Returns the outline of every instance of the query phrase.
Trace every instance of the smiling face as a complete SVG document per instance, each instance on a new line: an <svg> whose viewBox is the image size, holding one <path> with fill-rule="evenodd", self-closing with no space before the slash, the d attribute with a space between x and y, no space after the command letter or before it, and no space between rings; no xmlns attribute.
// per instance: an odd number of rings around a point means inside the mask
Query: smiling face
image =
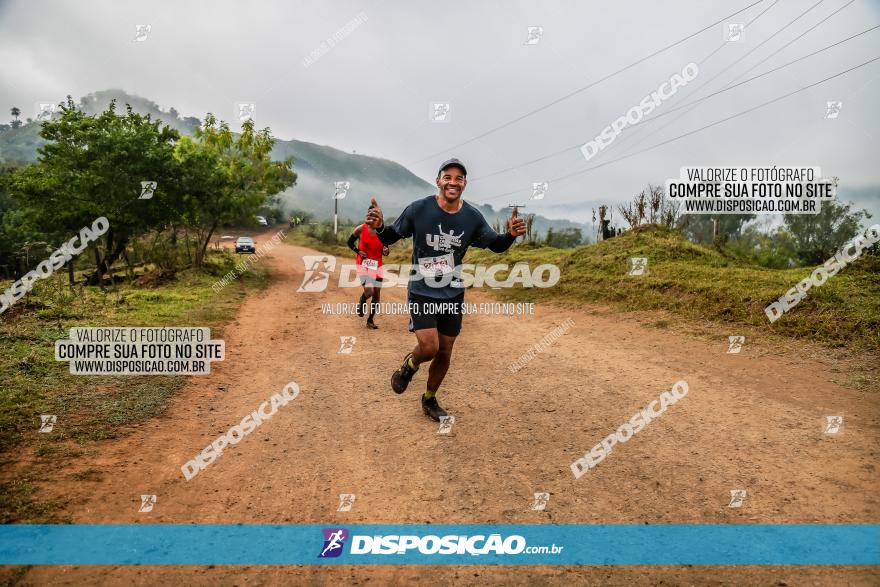
<svg viewBox="0 0 880 587"><path fill-rule="evenodd" d="M452 205L459 200L467 184L464 172L460 167L452 165L441 171L436 180L436 184L439 190L438 195Z"/></svg>

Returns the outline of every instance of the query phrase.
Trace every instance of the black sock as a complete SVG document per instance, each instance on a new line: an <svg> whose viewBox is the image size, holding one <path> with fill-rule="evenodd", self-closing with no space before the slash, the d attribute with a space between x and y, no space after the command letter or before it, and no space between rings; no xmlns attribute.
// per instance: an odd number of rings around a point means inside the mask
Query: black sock
<svg viewBox="0 0 880 587"><path fill-rule="evenodd" d="M366 299L366 295L362 294L359 300L358 305L358 310L360 314L364 314L365 312L364 306Z"/></svg>

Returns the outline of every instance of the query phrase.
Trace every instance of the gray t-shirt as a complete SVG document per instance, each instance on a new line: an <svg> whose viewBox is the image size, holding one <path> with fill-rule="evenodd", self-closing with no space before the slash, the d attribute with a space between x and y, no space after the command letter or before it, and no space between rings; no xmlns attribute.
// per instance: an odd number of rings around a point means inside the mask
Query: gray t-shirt
<svg viewBox="0 0 880 587"><path fill-rule="evenodd" d="M511 234L500 235L490 226L477 208L465 201L457 213L448 213L440 207L435 196L431 195L409 204L392 226L386 226L378 235L383 244L389 245L402 238L413 237L413 267L419 274L410 278L408 291L419 296L450 300L463 292L458 269L469 246L488 248L496 252L502 252L508 249L515 239ZM440 286L434 287L425 282L431 282Z"/></svg>

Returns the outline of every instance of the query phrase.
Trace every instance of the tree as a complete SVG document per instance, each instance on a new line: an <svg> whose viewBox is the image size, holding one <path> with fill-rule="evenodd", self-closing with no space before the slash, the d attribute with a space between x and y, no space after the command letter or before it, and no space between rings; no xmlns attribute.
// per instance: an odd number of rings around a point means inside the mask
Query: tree
<svg viewBox="0 0 880 587"><path fill-rule="evenodd" d="M243 216L251 216L273 196L296 183L296 174L292 169L292 158L280 162L271 160L270 153L275 142L268 128L255 132L253 121L249 120L244 123L240 134L236 137L225 122L218 122L210 112L194 138L185 137L178 143L176 156L186 174L183 180L186 205L185 217L188 224L196 229L199 242L195 263L201 264L213 233L220 226Z"/></svg>
<svg viewBox="0 0 880 587"><path fill-rule="evenodd" d="M645 222L652 224L662 225L672 229L676 227L679 219L680 204L666 198L664 187L648 184L647 189L634 196L632 202L625 205L618 205L618 210L631 227L635 228Z"/></svg>
<svg viewBox="0 0 880 587"><path fill-rule="evenodd" d="M611 223L613 219L613 209L601 204L598 209L599 213L599 223L600 225L597 237L601 237L601 240L606 240L615 237L615 231L614 227ZM606 219L606 212L610 212L609 218Z"/></svg>
<svg viewBox="0 0 880 587"><path fill-rule="evenodd" d="M755 214L732 214L714 215L688 214L681 224L682 233L691 241L702 244L712 244L715 240L715 231L713 223L718 221L718 235L722 243L730 239L735 239L741 236L743 227L746 223L756 218Z"/></svg>
<svg viewBox="0 0 880 587"><path fill-rule="evenodd" d="M582 231L578 228L569 227L555 232L550 228L548 228L547 237L547 245L560 248L572 248L581 244L583 239Z"/></svg>
<svg viewBox="0 0 880 587"><path fill-rule="evenodd" d="M11 128L19 128L22 124L19 118L21 111L19 108L14 106L11 110L11 115L15 118L11 123Z"/></svg>
<svg viewBox="0 0 880 587"><path fill-rule="evenodd" d="M536 239L533 229L534 222L536 214L531 213L524 216L526 226L526 230L525 241L527 242L534 243Z"/></svg>
<svg viewBox="0 0 880 587"><path fill-rule="evenodd" d="M784 215L784 223L793 240L797 259L801 264L808 265L821 263L830 258L846 242L858 234L862 219L871 217L865 210L851 212L852 203L844 204L831 200L822 202L819 214Z"/></svg>
<svg viewBox="0 0 880 587"><path fill-rule="evenodd" d="M10 183L10 191L21 207L29 209L32 222L53 227L52 233L70 235L102 216L108 218L110 227L105 236L105 253L103 258L96 243L92 246L97 269L87 280L87 284L100 284L106 271L124 251L131 238L170 221L180 209L178 183L179 169L174 156L174 144L180 138L176 130L134 112L129 105L124 115L117 114L115 101L111 102L108 110L97 116L85 115L68 96L67 104L61 106L61 115L43 124L39 134L49 142L38 150L38 162L16 173ZM151 199L140 199L143 181L156 181L156 190Z"/></svg>

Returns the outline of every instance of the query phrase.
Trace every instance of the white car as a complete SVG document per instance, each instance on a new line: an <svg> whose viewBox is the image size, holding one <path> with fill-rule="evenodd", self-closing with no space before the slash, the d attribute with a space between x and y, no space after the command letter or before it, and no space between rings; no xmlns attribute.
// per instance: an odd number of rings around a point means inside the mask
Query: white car
<svg viewBox="0 0 880 587"><path fill-rule="evenodd" d="M235 245L235 253L255 253L255 243L252 238L243 236L238 238Z"/></svg>
<svg viewBox="0 0 880 587"><path fill-rule="evenodd" d="M268 222L266 218L263 216L256 216L256 218L260 226L268 226Z"/></svg>

